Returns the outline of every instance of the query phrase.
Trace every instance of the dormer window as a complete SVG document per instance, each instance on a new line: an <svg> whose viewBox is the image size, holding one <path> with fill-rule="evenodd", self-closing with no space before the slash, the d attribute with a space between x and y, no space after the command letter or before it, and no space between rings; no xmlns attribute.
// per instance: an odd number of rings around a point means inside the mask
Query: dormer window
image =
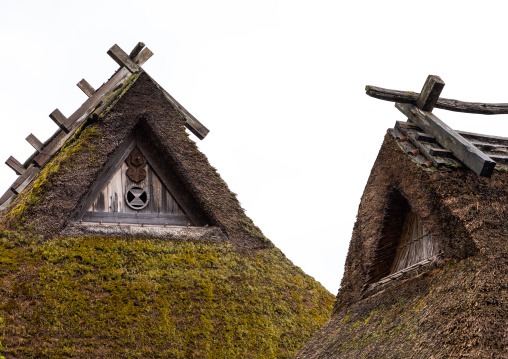
<svg viewBox="0 0 508 359"><path fill-rule="evenodd" d="M413 265L423 261L439 253L437 244L433 238L431 233L425 227L422 220L411 210L406 216L394 261L391 269L391 273L395 273L412 266Z"/></svg>
<svg viewBox="0 0 508 359"><path fill-rule="evenodd" d="M375 283L381 281L382 279L400 272L406 271L419 264L438 254L439 250L436 240L425 226L422 220L411 208L407 200L397 188L390 188L385 206L380 239L379 239L372 268L369 273L369 283Z"/></svg>

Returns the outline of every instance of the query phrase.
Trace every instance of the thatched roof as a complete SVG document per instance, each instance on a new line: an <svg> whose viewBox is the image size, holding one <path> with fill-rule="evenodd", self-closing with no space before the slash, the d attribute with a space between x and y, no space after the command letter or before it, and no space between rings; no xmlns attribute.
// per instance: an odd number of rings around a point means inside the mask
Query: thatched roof
<svg viewBox="0 0 508 359"><path fill-rule="evenodd" d="M336 301L332 318L299 352L295 358L500 358L506 355L508 337L505 328L508 321L506 279L508 268L508 253L506 241L508 230L508 173L502 169L493 172L491 178L481 177L468 168L450 166L439 169L422 167L406 151L396 132L389 131L380 150L362 197L345 266L345 272ZM402 273L381 278L375 273L389 273L380 265L387 257L379 257L388 244L382 241L390 235L388 218L393 215L393 207L399 208L405 202L423 222L440 248L440 254L431 260L417 265Z"/></svg>
<svg viewBox="0 0 508 359"><path fill-rule="evenodd" d="M262 233L245 214L238 200L185 131L185 126L195 119L147 74L139 68L99 101L71 132L58 132L45 144L46 148L58 138L63 138L61 146L46 161L40 170L33 164L44 152L37 153L25 163L25 188L18 194L8 191L4 208L0 215L0 279L0 316L3 320L1 339L6 357L34 357L119 358L146 357L273 358L290 357L330 316L333 297L317 282L291 263ZM124 144L134 139L144 142L174 178L175 189L187 193L191 208L202 221L196 226L177 226L80 223L79 219L92 190Z"/></svg>
<svg viewBox="0 0 508 359"><path fill-rule="evenodd" d="M156 151L178 176L214 226L220 227L227 235L229 240L242 247L263 247L270 245L268 241L245 214L235 196L184 130L184 119L168 100L157 84L143 71L134 80L126 92L109 108L102 113L94 113L45 167L31 185L15 198L1 214L0 218L10 230L22 226L31 228L36 233L51 237L60 234L73 219L80 202L100 174L107 161L119 146L135 132L152 144Z"/></svg>

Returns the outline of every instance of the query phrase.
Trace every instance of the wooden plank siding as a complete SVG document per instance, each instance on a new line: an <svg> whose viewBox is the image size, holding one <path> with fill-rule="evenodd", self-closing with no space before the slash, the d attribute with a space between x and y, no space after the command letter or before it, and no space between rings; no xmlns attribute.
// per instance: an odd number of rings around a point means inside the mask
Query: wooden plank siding
<svg viewBox="0 0 508 359"><path fill-rule="evenodd" d="M158 176L153 169L151 165L147 163L145 167L147 174L145 179L138 183L133 182L126 174L128 167L126 163L124 162L92 204L83 218L86 221L94 221L131 223L160 224L174 224L185 225L193 223L179 205ZM140 210L133 209L128 206L125 198L125 193L130 186L139 186L144 188L148 192L149 198L147 206Z"/></svg>

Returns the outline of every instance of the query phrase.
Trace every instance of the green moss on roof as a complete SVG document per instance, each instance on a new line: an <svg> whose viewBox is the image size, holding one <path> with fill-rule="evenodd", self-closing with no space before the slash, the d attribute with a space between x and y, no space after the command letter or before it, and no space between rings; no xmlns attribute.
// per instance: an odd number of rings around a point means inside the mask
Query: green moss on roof
<svg viewBox="0 0 508 359"><path fill-rule="evenodd" d="M4 232L0 247L0 276L2 281L0 315L4 320L1 326L1 340L4 345L4 354L9 357L40 358L50 357L181 358L197 357L216 358L290 358L329 318L334 297L318 283L295 266L277 249L269 248L246 255L231 244L165 240L86 237L78 238L59 238L48 242L36 237L27 239L15 233Z"/></svg>

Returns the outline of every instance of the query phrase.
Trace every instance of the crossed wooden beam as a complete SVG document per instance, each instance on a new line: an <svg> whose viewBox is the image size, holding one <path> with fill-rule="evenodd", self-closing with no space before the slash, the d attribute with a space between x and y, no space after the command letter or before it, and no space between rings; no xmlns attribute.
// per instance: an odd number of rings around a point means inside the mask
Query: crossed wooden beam
<svg viewBox="0 0 508 359"><path fill-rule="evenodd" d="M59 109L55 109L49 116L57 125L59 129L49 140L44 143L31 134L25 139L35 148L35 153L24 165L11 155L5 163L19 176L7 191L0 199L0 211L9 203L13 196L21 192L35 177L40 170L62 146L65 142L94 111L98 113L105 109L115 100L116 96L107 97L114 92L121 93L118 89L122 90L129 85L130 81L126 81L134 74L144 70L140 67L154 54L140 41L134 48L129 55L116 44L111 47L107 53L120 67L109 80L96 90L83 78L77 85L89 98L69 117L64 116ZM209 130L194 117L163 89L157 84L164 94L166 98L185 119L185 126L200 139L205 138Z"/></svg>
<svg viewBox="0 0 508 359"><path fill-rule="evenodd" d="M495 104L475 103L439 98L440 94L445 84L439 76L429 75L420 93L389 90L368 85L365 90L368 95L379 99L396 102L395 107L405 115L409 120L435 139L444 149L451 151L456 158L480 176L490 177L497 163L481 151L456 131L451 128L431 112L435 107L452 111L485 114L508 114L508 104Z"/></svg>

